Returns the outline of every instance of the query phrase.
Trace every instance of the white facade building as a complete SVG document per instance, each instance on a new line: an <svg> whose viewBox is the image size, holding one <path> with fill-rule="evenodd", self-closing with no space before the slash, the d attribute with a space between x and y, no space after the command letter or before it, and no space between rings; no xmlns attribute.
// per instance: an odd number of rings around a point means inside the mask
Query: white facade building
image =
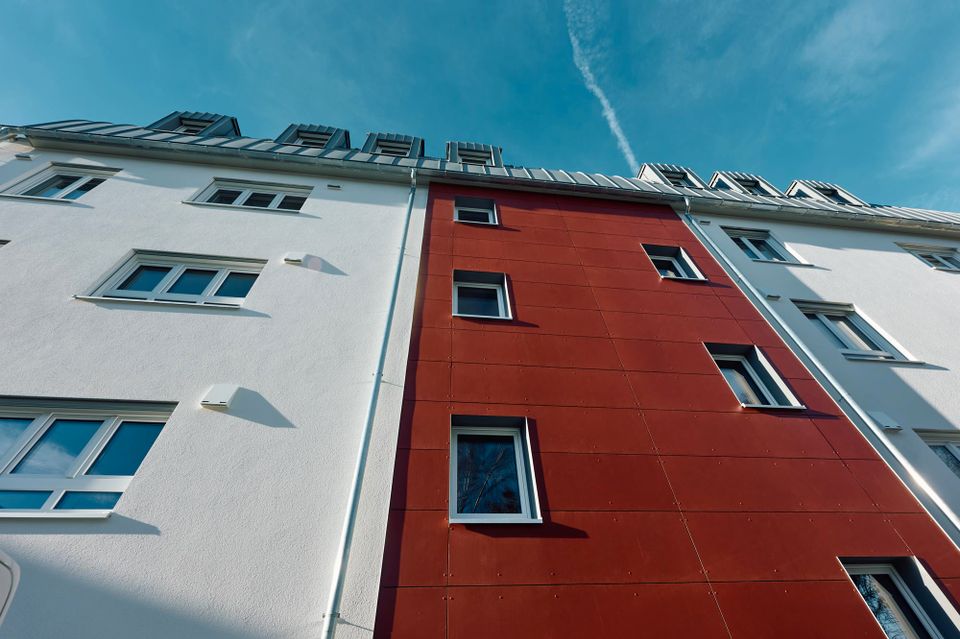
<svg viewBox="0 0 960 639"><path fill-rule="evenodd" d="M2 635L13 639L48 637L197 637L226 639L319 636L338 563L339 549L383 338L387 348L357 520L366 528L351 550L362 558L348 564L340 618L346 627L372 627L390 493L382 478L391 477L419 259L426 189L413 192L408 169L386 173L372 164L349 173L331 164L273 154L238 154L188 143L172 149L117 138L115 145L34 132L8 134L0 143L0 349L0 464L0 547L16 563L20 581L3 624ZM215 120L212 114L195 114L181 125L153 125L155 137L184 139ZM393 292L394 275L402 259L399 284ZM7 564L0 586L12 582ZM293 153L316 151L305 142ZM389 311L393 329L383 336Z"/></svg>

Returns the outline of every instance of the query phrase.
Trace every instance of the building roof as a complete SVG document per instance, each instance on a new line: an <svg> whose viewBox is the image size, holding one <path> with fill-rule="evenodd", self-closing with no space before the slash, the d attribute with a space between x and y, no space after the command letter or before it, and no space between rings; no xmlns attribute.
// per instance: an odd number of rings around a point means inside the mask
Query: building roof
<svg viewBox="0 0 960 639"><path fill-rule="evenodd" d="M838 203L827 199L747 194L728 189L693 188L629 177L555 169L467 164L430 157L399 157L350 148L322 148L280 143L275 140L239 136L235 137L193 135L147 128L141 126L84 120L65 120L18 127L7 127L7 132L42 138L45 133L82 142L139 142L143 146L175 146L180 150L222 149L240 152L247 158L314 160L320 165L334 160L339 166L350 165L360 169L364 165L420 170L445 179L484 180L537 188L582 191L624 197L677 203L687 197L700 210L719 213L739 214L747 211L768 216L812 217L842 221L875 222L960 232L960 213L873 204L859 205ZM669 167L661 164L647 164L643 167ZM829 184L803 180L810 184Z"/></svg>

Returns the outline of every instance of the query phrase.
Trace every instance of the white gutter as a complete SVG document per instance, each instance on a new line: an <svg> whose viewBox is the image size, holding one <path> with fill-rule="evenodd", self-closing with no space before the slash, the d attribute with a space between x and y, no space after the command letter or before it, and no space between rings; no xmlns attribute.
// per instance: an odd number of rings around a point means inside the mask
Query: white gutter
<svg viewBox="0 0 960 639"><path fill-rule="evenodd" d="M864 410L766 300L765 296L752 285L715 242L710 238L690 212L690 199L684 196L684 205L683 220L716 257L720 259L727 270L734 278L740 288L762 306L768 316L805 356L810 364L835 391L839 398L825 389L838 404L845 403L870 430L883 447L900 465L938 510L941 517L931 514L933 519L943 528L942 519L949 521L953 528L954 534L947 534L956 547L960 536L960 520L950 507L927 482L912 464L896 447L891 444L881 429L865 409ZM906 488L913 494L913 489L900 477L899 473L895 473Z"/></svg>
<svg viewBox="0 0 960 639"><path fill-rule="evenodd" d="M409 229L416 191L417 169L410 170L410 189L397 260L389 300L389 305L383 331L378 359L361 438L357 460L353 475L348 504L331 584L329 600L323 615L323 637L329 639L335 636L350 553L357 517L362 484L379 397L396 306Z"/></svg>

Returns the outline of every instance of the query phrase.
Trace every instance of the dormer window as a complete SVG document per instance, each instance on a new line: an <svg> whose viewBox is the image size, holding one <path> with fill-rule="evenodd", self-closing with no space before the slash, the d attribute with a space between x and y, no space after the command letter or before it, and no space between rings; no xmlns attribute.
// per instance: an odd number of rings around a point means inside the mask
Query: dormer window
<svg viewBox="0 0 960 639"><path fill-rule="evenodd" d="M199 120L187 118L180 118L180 125L172 131L192 135L196 135L211 125L210 121Z"/></svg>
<svg viewBox="0 0 960 639"><path fill-rule="evenodd" d="M410 152L411 146L410 142L379 139L375 145L374 152L379 154L400 157L407 157Z"/></svg>
<svg viewBox="0 0 960 639"><path fill-rule="evenodd" d="M297 136L293 143L294 144L318 148L324 148L330 140L332 136L332 134L328 132L319 132L299 131Z"/></svg>
<svg viewBox="0 0 960 639"><path fill-rule="evenodd" d="M696 188L696 186L685 172L669 171L661 171L662 174L667 181L674 186L692 188Z"/></svg>
<svg viewBox="0 0 960 639"><path fill-rule="evenodd" d="M787 195L797 198L807 198L821 202L847 206L868 206L865 202L853 195L848 191L834 184L810 180L795 180L787 190Z"/></svg>
<svg viewBox="0 0 960 639"><path fill-rule="evenodd" d="M851 204L851 202L844 197L836 188L817 188L816 190L823 196L831 200L836 203L846 205Z"/></svg>
<svg viewBox="0 0 960 639"><path fill-rule="evenodd" d="M750 179L739 179L737 181L744 190L753 195L770 195L761 185L758 180Z"/></svg>
<svg viewBox="0 0 960 639"><path fill-rule="evenodd" d="M464 164L487 166L492 165L492 154L487 150L469 150L460 148L458 151L460 162Z"/></svg>

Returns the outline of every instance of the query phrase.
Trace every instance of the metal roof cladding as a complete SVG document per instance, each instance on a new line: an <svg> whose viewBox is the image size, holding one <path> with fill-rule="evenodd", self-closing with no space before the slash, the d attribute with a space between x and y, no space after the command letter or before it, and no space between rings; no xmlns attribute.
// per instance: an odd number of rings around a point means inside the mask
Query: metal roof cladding
<svg viewBox="0 0 960 639"><path fill-rule="evenodd" d="M280 143L275 140L235 136L195 135L146 128L141 126L84 120L64 120L25 126L4 126L0 133L19 134L31 138L75 142L187 151L220 152L249 159L277 160L282 159L363 170L363 166L380 169L415 169L422 175L451 180L492 182L504 186L590 193L605 196L678 204L686 198L700 210L732 214L746 212L816 218L823 221L856 222L902 225L914 228L960 232L960 213L905 207L867 204L842 204L825 197L795 197L783 195L757 195L728 189L694 188L635 178L555 169L469 164L430 157L399 157L350 148L321 148ZM679 170L695 176L689 169L677 165L646 163L641 167L640 176L646 171ZM795 179L792 185L809 185L837 189L840 194L850 194L845 189L830 183ZM378 138L400 138L421 144L423 139L383 134L369 134L365 148Z"/></svg>

